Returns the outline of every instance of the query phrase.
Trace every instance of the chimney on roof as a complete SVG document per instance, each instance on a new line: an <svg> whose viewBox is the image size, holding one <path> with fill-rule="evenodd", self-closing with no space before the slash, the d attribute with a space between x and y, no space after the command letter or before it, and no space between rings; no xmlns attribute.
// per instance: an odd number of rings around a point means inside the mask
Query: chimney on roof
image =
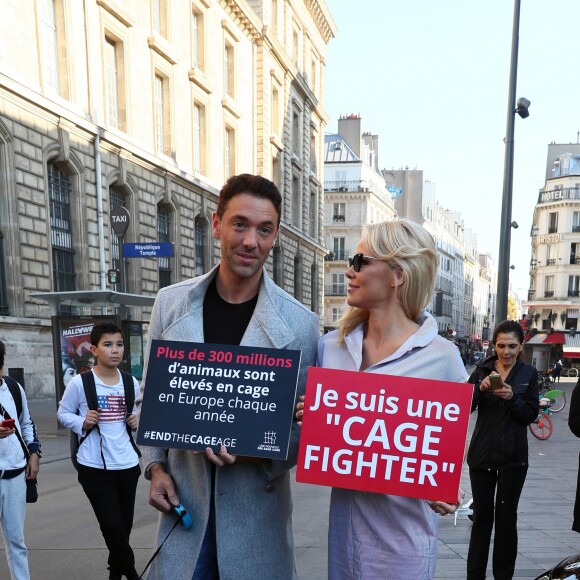
<svg viewBox="0 0 580 580"><path fill-rule="evenodd" d="M350 147L360 160L361 154L362 126L362 119L360 115L352 114L343 116L341 115L338 122L338 133Z"/></svg>

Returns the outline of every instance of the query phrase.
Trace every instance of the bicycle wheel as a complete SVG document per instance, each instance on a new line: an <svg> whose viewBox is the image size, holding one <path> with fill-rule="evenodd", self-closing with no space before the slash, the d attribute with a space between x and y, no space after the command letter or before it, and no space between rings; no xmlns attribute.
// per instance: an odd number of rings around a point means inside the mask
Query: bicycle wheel
<svg viewBox="0 0 580 580"><path fill-rule="evenodd" d="M553 397L552 396L548 397L551 399L552 403L550 407L550 413L557 413L565 407L566 403L566 398L565 393L560 391L557 395Z"/></svg>
<svg viewBox="0 0 580 580"><path fill-rule="evenodd" d="M567 376L575 378L579 377L578 376L578 369L576 368L570 368Z"/></svg>
<svg viewBox="0 0 580 580"><path fill-rule="evenodd" d="M529 425L529 429L533 436L541 440L545 440L549 438L552 434L553 430L552 422L548 415L542 414L544 413L539 413L535 421Z"/></svg>

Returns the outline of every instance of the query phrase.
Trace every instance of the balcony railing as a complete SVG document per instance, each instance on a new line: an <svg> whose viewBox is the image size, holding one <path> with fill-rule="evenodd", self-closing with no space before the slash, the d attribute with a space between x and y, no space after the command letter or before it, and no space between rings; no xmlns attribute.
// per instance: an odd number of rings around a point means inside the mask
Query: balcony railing
<svg viewBox="0 0 580 580"><path fill-rule="evenodd" d="M580 290L568 290L568 297L579 297L580 295Z"/></svg>
<svg viewBox="0 0 580 580"><path fill-rule="evenodd" d="M554 291L550 291L546 290L544 294L546 298L549 298L554 297Z"/></svg>
<svg viewBox="0 0 580 580"><path fill-rule="evenodd" d="M324 261L346 261L351 254L349 249L345 249L343 250L334 250L328 251L330 252L324 256Z"/></svg>
<svg viewBox="0 0 580 580"><path fill-rule="evenodd" d="M557 227L555 226L550 226L548 229L548 234L558 233L557 232Z"/></svg>
<svg viewBox="0 0 580 580"><path fill-rule="evenodd" d="M369 192L369 183L365 180L340 180L338 181L325 181L324 184L325 191L340 192Z"/></svg>
<svg viewBox="0 0 580 580"><path fill-rule="evenodd" d="M555 265L556 263L556 259L548 259L547 261L547 265L549 266L551 265Z"/></svg>
<svg viewBox="0 0 580 580"><path fill-rule="evenodd" d="M339 214L335 214L337 215L333 215L333 221L336 222L345 222L345 215Z"/></svg>
<svg viewBox="0 0 580 580"><path fill-rule="evenodd" d="M572 232L575 233L580 232L580 225L573 225L572 228Z"/></svg>
<svg viewBox="0 0 580 580"><path fill-rule="evenodd" d="M334 284L325 286L325 296L346 296L347 292L347 283L343 284Z"/></svg>

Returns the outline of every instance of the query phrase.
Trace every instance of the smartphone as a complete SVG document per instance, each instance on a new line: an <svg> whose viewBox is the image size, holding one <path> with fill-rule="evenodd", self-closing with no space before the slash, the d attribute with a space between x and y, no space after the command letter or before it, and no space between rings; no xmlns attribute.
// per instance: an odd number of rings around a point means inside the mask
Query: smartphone
<svg viewBox="0 0 580 580"><path fill-rule="evenodd" d="M10 429L14 428L15 424L15 420L13 418L9 419L3 419L0 425L1 427Z"/></svg>
<svg viewBox="0 0 580 580"><path fill-rule="evenodd" d="M490 385L490 390L496 390L502 387L502 380L500 375L494 373L489 375Z"/></svg>

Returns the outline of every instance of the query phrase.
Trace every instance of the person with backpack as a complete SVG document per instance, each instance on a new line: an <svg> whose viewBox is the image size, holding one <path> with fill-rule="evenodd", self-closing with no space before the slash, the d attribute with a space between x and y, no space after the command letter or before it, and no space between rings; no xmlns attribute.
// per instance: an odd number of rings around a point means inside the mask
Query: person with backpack
<svg viewBox="0 0 580 580"><path fill-rule="evenodd" d="M123 360L124 342L122 331L113 323L103 323L93 327L90 338L92 352L97 358L97 365L92 369L74 377L66 388L58 409L58 421L76 434L74 450L71 458L78 472L78 480L91 504L109 552L108 562L109 580L120 580L124 576L130 580L137 579L134 554L129 542L133 521L136 490L140 474L139 453L132 436L137 427L137 420L134 410L135 398L140 388L134 377L118 369Z"/></svg>
<svg viewBox="0 0 580 580"><path fill-rule="evenodd" d="M24 526L26 506L26 479L35 479L39 470L40 444L35 426L30 415L24 390L15 380L7 376L2 376L6 351L4 342L0 341L0 419L2 423L0 427L0 522L5 545L8 564L12 580L29 580L28 554L24 539Z"/></svg>

